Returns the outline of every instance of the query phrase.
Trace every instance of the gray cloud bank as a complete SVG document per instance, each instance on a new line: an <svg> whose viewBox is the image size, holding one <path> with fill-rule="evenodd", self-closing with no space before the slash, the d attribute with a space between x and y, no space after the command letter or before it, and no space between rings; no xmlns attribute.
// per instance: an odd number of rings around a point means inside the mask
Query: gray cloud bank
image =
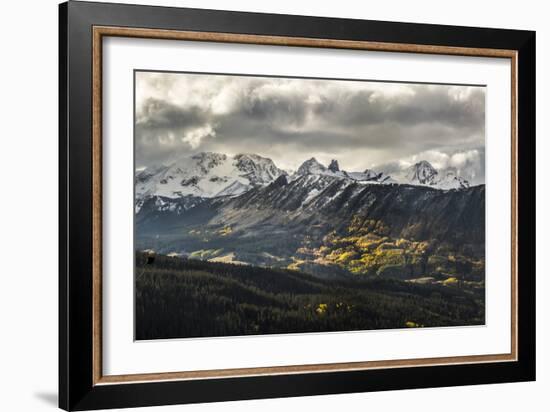
<svg viewBox="0 0 550 412"><path fill-rule="evenodd" d="M273 159L281 167L294 170L305 160L313 156L325 164L335 157L343 169L357 171L368 167L403 168L422 157L439 167L455 167L475 183L484 183L485 88L481 87L305 79L298 79L170 73L136 72L136 165L140 167L169 162L179 157L202 151L215 151L229 154L256 153Z"/></svg>

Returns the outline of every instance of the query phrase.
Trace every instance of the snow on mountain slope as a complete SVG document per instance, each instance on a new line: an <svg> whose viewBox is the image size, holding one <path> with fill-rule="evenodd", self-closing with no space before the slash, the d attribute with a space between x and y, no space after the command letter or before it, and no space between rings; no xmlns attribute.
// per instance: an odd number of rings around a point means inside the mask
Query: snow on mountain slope
<svg viewBox="0 0 550 412"><path fill-rule="evenodd" d="M240 175L247 178L252 185L265 185L270 183L275 180L280 176L287 173L276 167L274 163L271 159L262 157L255 154L239 154L234 157L236 163L236 167L244 174Z"/></svg>
<svg viewBox="0 0 550 412"><path fill-rule="evenodd" d="M395 183L395 181L391 179L389 175L377 172L367 168L364 172L348 172L340 169L337 160L332 160L329 166L326 167L320 163L313 157L302 164L293 177L294 179L300 176L311 175L322 175L366 183Z"/></svg>
<svg viewBox="0 0 550 412"><path fill-rule="evenodd" d="M363 172L347 172L348 176L355 180L359 182L378 183L383 183L387 184L392 183L396 183L396 181L390 176L382 172L378 172L371 169L367 169Z"/></svg>
<svg viewBox="0 0 550 412"><path fill-rule="evenodd" d="M465 179L459 176L456 168L452 167L445 169L438 172L439 176L436 186L441 189L467 188L470 186L469 182Z"/></svg>
<svg viewBox="0 0 550 412"><path fill-rule="evenodd" d="M352 179L346 178L341 178L325 174L305 174L289 180L283 175L269 185L251 190L238 197L231 198L226 204L232 204L241 208L245 205L256 208L260 211L258 216L262 216L261 210L267 210L273 208L278 208L282 210L296 210L314 202L322 201L323 204L332 200L336 195L336 190L326 191L330 187L342 189L355 183ZM255 220L257 216L250 216L251 220Z"/></svg>
<svg viewBox="0 0 550 412"><path fill-rule="evenodd" d="M226 195L232 196L241 194L253 187L270 183L285 172L277 168L272 160L257 155L239 154L233 157L218 153L205 152L182 158L168 166L163 166L155 168L148 168L136 174L136 200L155 195L170 198L178 198L189 195L197 197L212 197Z"/></svg>
<svg viewBox="0 0 550 412"><path fill-rule="evenodd" d="M430 185L434 184L438 176L438 171L428 162L423 160L409 167L406 172L406 178L408 182L413 184Z"/></svg>
<svg viewBox="0 0 550 412"><path fill-rule="evenodd" d="M313 174L316 175L333 175L335 172L326 168L325 166L320 163L313 157L303 163L297 170L296 175L300 175L300 176Z"/></svg>
<svg viewBox="0 0 550 412"><path fill-rule="evenodd" d="M401 183L433 187L444 190L466 188L470 186L467 180L459 176L456 168L449 168L441 170L436 169L427 161L423 160L409 167L402 173L394 176L400 184Z"/></svg>
<svg viewBox="0 0 550 412"><path fill-rule="evenodd" d="M235 180L235 181L216 194L216 196L237 196L243 193L244 193L250 189L250 185L244 184L237 180Z"/></svg>
<svg viewBox="0 0 550 412"><path fill-rule="evenodd" d="M153 196L165 199L179 199L190 196L197 198L230 197L240 196L254 188L265 187L274 183L281 187L299 180L301 184L306 185L302 202L310 203L330 184L335 180L350 183L356 182L361 185L378 184L393 184L398 183L431 187L444 190L465 188L469 187L469 183L459 175L456 169L452 168L438 171L428 162L423 160L394 175L369 169L359 172L349 172L340 169L338 162L333 159L327 168L313 157L305 161L292 176L278 168L272 160L255 154L240 154L233 156L217 153L203 152L182 158L168 166L150 167L136 173L135 181L136 187L136 212L138 212L145 200Z"/></svg>

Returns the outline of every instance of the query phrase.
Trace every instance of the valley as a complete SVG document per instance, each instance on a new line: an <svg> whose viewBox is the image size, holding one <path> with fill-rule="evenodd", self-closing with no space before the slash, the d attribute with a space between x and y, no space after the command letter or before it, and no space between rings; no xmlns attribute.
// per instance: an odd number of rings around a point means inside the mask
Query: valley
<svg viewBox="0 0 550 412"><path fill-rule="evenodd" d="M484 280L485 185L444 189L425 183L435 175L433 170L425 171L426 163L418 163L423 169L411 174L413 180L423 180L418 185L397 183L390 177L371 171L367 174L372 181L363 181L348 177L349 173L338 170L337 165L329 169L309 159L292 177L277 169L269 161L271 182L262 184L251 184L247 191L238 195L206 196L187 195L175 197L148 195L138 199L139 209L136 215L136 245L138 250L149 250L181 257L299 270L324 278L337 278L349 276L374 276L398 279L420 279L436 282L459 280L482 285ZM249 170L261 170L261 167L248 165Z"/></svg>
<svg viewBox="0 0 550 412"><path fill-rule="evenodd" d="M336 161L325 167L312 158L304 162L296 172L282 171L269 159L256 155L200 154L173 165L142 172L136 176L135 246L136 250L136 331L138 339L332 331L485 324L485 185L469 186L465 181L436 170L426 162L416 164L403 176L397 177L369 169L362 172L341 171Z"/></svg>

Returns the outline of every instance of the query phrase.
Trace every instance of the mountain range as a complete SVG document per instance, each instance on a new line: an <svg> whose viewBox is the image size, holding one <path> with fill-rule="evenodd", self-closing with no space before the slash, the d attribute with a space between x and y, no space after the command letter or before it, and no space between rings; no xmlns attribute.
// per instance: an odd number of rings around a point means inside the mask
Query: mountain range
<svg viewBox="0 0 550 412"><path fill-rule="evenodd" d="M484 279L485 231L485 185L471 186L452 169L437 170L427 161L418 162L399 175L392 176L369 169L359 172L342 171L335 159L326 167L313 158L306 160L294 173L279 169L272 160L256 155L242 154L231 157L223 154L201 153L178 161L171 165L145 169L136 174L136 250L152 249L161 253L219 262L294 269L327 278L355 275L378 276L402 279L430 279L438 283L457 278L465 281L480 282Z"/></svg>
<svg viewBox="0 0 550 412"><path fill-rule="evenodd" d="M437 171L428 161L421 161L412 165L402 173L395 176L369 169L359 172L350 172L340 169L337 161L333 159L327 168L314 158L304 161L296 171L290 173L278 168L271 159L254 154L238 154L233 156L217 153L203 152L191 156L182 158L172 164L149 167L136 173L136 211L140 208L144 200L152 196L159 196L173 199L191 196L203 198L232 197L238 196L254 188L265 186L282 176L286 177L287 181L292 181L306 175L327 176L339 179L349 183L354 182L365 184L405 184L427 186L443 190L467 188L470 183L458 175L457 170L452 168ZM318 188L313 188L309 195L313 196Z"/></svg>

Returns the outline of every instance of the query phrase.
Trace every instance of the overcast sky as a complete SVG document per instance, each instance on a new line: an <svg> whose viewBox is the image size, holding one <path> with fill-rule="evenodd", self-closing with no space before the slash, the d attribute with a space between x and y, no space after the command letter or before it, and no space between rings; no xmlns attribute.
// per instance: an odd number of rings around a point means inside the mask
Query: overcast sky
<svg viewBox="0 0 550 412"><path fill-rule="evenodd" d="M388 169L405 167L419 160L428 160L437 168L454 166L473 183L484 183L485 87L478 87L371 82L213 75L198 74L136 72L136 167L170 163L180 157L203 151L211 151L229 154L254 153L271 158L280 168L296 170L303 161L313 157L326 165L334 157L345 171L359 171L374 167Z"/></svg>

